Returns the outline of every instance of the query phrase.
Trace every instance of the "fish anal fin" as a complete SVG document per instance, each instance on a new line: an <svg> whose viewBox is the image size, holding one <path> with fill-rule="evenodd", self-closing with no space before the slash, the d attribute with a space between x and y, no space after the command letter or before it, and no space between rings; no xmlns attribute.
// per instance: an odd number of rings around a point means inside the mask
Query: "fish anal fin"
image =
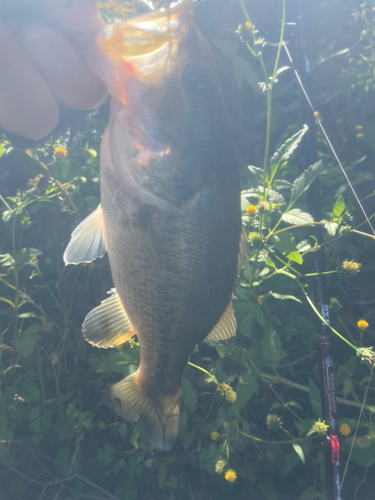
<svg viewBox="0 0 375 500"><path fill-rule="evenodd" d="M125 310L115 289L110 290L111 296L103 301L100 305L93 309L86 317L82 326L82 331L85 338L89 343L97 347L104 348L116 347L124 343L128 340L136 333L129 319Z"/></svg>
<svg viewBox="0 0 375 500"><path fill-rule="evenodd" d="M209 334L204 340L204 342L220 342L228 339L236 335L236 322L233 309L232 300L231 300L228 305L219 321L213 329Z"/></svg>
<svg viewBox="0 0 375 500"><path fill-rule="evenodd" d="M91 262L97 258L103 257L105 253L104 224L103 211L100 203L96 210L80 223L73 232L69 243L64 253L63 259L66 265L72 264L87 263Z"/></svg>
<svg viewBox="0 0 375 500"><path fill-rule="evenodd" d="M125 419L136 423L143 439L154 449L169 451L173 446L176 440L179 428L180 390L179 388L174 395L168 396L160 394L154 391L148 390L139 382L139 370L111 387L108 394L104 398L106 403L110 406L121 416Z"/></svg>

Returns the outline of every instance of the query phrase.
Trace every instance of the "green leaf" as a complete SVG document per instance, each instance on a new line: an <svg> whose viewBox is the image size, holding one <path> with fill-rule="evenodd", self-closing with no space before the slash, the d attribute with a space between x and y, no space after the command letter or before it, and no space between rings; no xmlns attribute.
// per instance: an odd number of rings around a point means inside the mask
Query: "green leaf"
<svg viewBox="0 0 375 500"><path fill-rule="evenodd" d="M228 351L228 347L225 345L217 344L216 342L215 347L215 348L220 357L223 358L227 355Z"/></svg>
<svg viewBox="0 0 375 500"><path fill-rule="evenodd" d="M318 418L322 418L321 397L320 391L312 379L309 376L309 386L310 390L309 394L309 398L311 406L315 414Z"/></svg>
<svg viewBox="0 0 375 500"><path fill-rule="evenodd" d="M336 217L338 217L344 212L345 208L345 203L343 198L342 195L339 195L337 199L333 208L333 212Z"/></svg>
<svg viewBox="0 0 375 500"><path fill-rule="evenodd" d="M38 250L33 248L23 248L15 257L14 259L16 264L23 264L28 262L33 258L38 256L42 254L43 253Z"/></svg>
<svg viewBox="0 0 375 500"><path fill-rule="evenodd" d="M300 445L296 444L293 444L293 447L295 451L299 457L302 463L305 465L306 462L305 459L304 453Z"/></svg>
<svg viewBox="0 0 375 500"><path fill-rule="evenodd" d="M276 75L276 78L283 72L291 68L289 66L285 66L280 68L277 71L275 77Z"/></svg>
<svg viewBox="0 0 375 500"><path fill-rule="evenodd" d="M292 406L297 408L301 410L302 412L303 410L303 409L296 401L292 400L288 401L285 405L286 406Z"/></svg>
<svg viewBox="0 0 375 500"><path fill-rule="evenodd" d="M280 338L275 330L269 330L264 336L261 342L262 346L262 355L265 360L275 363L279 360L282 349Z"/></svg>
<svg viewBox="0 0 375 500"><path fill-rule="evenodd" d="M285 456L282 468L281 467L280 476L282 477L286 477L294 468L296 466L300 463L300 459L299 458L296 454L295 452L290 452Z"/></svg>
<svg viewBox="0 0 375 500"><path fill-rule="evenodd" d="M285 199L280 193L272 189L269 189L268 194L268 199L270 203L276 204L281 206L282 205L286 204Z"/></svg>
<svg viewBox="0 0 375 500"><path fill-rule="evenodd" d="M276 189L291 189L292 187L292 183L282 179L278 179L274 181L273 186Z"/></svg>
<svg viewBox="0 0 375 500"><path fill-rule="evenodd" d="M265 319L264 315L262 311L259 307L254 304L252 307L252 314L255 320L263 327L265 327Z"/></svg>
<svg viewBox="0 0 375 500"><path fill-rule="evenodd" d="M233 57L237 54L238 50L238 44L233 41L229 40L225 40L215 39L216 40L211 40L211 44L226 56L229 57Z"/></svg>
<svg viewBox="0 0 375 500"><path fill-rule="evenodd" d="M273 480L271 476L266 476L268 477L264 477L259 481L257 483L257 487L260 492L266 500L277 500L277 494L274 485Z"/></svg>
<svg viewBox="0 0 375 500"><path fill-rule="evenodd" d="M297 246L298 251L302 253L306 252L306 251L311 249L311 245L307 239L302 241L301 241Z"/></svg>
<svg viewBox="0 0 375 500"><path fill-rule="evenodd" d="M273 292L269 292L269 296L270 295L279 300L292 300L302 303L302 301L296 297L291 295L286 295Z"/></svg>
<svg viewBox="0 0 375 500"><path fill-rule="evenodd" d="M291 197L288 205L288 209L292 207L292 206L302 194L310 185L321 171L324 165L322 161L319 161L309 167L294 181L291 192Z"/></svg>
<svg viewBox="0 0 375 500"><path fill-rule="evenodd" d="M256 72L250 65L246 59L241 56L237 56L232 60L232 65L233 71L240 84L240 88L243 80L254 90L259 94L260 90L258 84L259 78Z"/></svg>
<svg viewBox="0 0 375 500"><path fill-rule="evenodd" d="M316 486L315 485L311 485L305 490L299 498L299 500L325 500L326 498L325 494L322 493L316 490Z"/></svg>
<svg viewBox="0 0 375 500"><path fill-rule="evenodd" d="M5 223L9 222L10 218L11 219L13 212L9 210L7 210L2 213L2 221Z"/></svg>
<svg viewBox="0 0 375 500"><path fill-rule="evenodd" d="M137 450L138 448L138 440L140 436L140 431L137 429L135 429L132 433L130 440L130 442Z"/></svg>
<svg viewBox="0 0 375 500"><path fill-rule="evenodd" d="M123 437L127 434L127 427L126 423L123 422L119 427L118 430L119 434Z"/></svg>
<svg viewBox="0 0 375 500"><path fill-rule="evenodd" d="M37 346L38 342L39 333L40 329L38 325L32 325L23 332L21 337L16 346L16 350L22 357L26 357L30 355L34 351L36 346Z"/></svg>
<svg viewBox="0 0 375 500"><path fill-rule="evenodd" d="M313 223L314 221L311 215L299 209L292 209L282 215L282 219L283 221L292 225L306 224Z"/></svg>
<svg viewBox="0 0 375 500"><path fill-rule="evenodd" d="M271 159L271 167L272 177L274 176L280 164L286 162L295 150L304 135L309 128L305 125L302 129L291 137L278 149Z"/></svg>
<svg viewBox="0 0 375 500"><path fill-rule="evenodd" d="M32 312L26 312L24 313L20 313L18 317L23 319L30 318L38 318L38 315L36 313Z"/></svg>
<svg viewBox="0 0 375 500"><path fill-rule="evenodd" d="M293 236L288 232L284 232L273 236L274 244L276 249L290 260L302 265L303 260L298 250Z"/></svg>
<svg viewBox="0 0 375 500"><path fill-rule="evenodd" d="M326 220L322 220L325 224L324 226L330 236L334 236L336 233L339 226L339 224L335 222L331 222Z"/></svg>
<svg viewBox="0 0 375 500"><path fill-rule="evenodd" d="M192 387L190 382L186 377L182 377L181 384L181 397L185 404L192 410L194 409L195 401L195 393Z"/></svg>
<svg viewBox="0 0 375 500"><path fill-rule="evenodd" d="M241 377L240 382L236 388L237 398L235 402L231 404L228 410L228 415L231 417L235 415L251 398L253 395L258 393L258 384L254 376L250 374L247 374L245 379L244 374ZM244 383L241 383L241 379Z"/></svg>
<svg viewBox="0 0 375 500"><path fill-rule="evenodd" d="M240 326L239 330L241 335L248 336L252 335L250 329L253 318L253 315L250 313L248 313L243 319Z"/></svg>

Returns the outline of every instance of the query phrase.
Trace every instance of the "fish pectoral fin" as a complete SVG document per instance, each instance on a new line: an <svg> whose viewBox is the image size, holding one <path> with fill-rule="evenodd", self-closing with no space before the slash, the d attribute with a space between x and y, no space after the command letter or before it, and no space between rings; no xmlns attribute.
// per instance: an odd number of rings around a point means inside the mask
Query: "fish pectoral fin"
<svg viewBox="0 0 375 500"><path fill-rule="evenodd" d="M209 334L204 340L204 342L220 342L228 339L236 335L236 320L234 314L233 305L231 300L228 305L219 321L213 329Z"/></svg>
<svg viewBox="0 0 375 500"><path fill-rule="evenodd" d="M89 343L97 347L104 348L116 347L124 343L132 337L136 332L131 324L126 312L115 289L110 290L111 296L103 301L100 305L93 309L86 317L82 326L82 331L85 338Z"/></svg>
<svg viewBox="0 0 375 500"><path fill-rule="evenodd" d="M87 263L91 262L97 258L103 257L105 253L104 228L104 220L101 205L100 203L96 210L80 223L73 232L69 243L64 253L63 259L66 265L72 264Z"/></svg>
<svg viewBox="0 0 375 500"><path fill-rule="evenodd" d="M179 426L180 394L182 390L178 389L175 394L166 396L147 389L139 382L139 370L111 387L104 399L115 411L125 419L136 423L143 439L155 449L169 451L173 446L177 437Z"/></svg>

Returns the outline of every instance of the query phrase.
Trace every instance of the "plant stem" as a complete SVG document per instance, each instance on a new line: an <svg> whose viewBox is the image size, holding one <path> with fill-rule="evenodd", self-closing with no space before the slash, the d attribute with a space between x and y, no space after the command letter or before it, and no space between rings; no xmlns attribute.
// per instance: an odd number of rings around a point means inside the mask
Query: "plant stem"
<svg viewBox="0 0 375 500"><path fill-rule="evenodd" d="M289 444L293 444L297 442L302 442L319 437L319 436L316 435L303 438L296 438L292 440L280 441L269 441L249 435L245 433L238 428L238 432L242 435L255 441L266 444L276 445Z"/></svg>
<svg viewBox="0 0 375 500"><path fill-rule="evenodd" d="M188 364L189 365L203 372L211 378L214 383L218 386L220 385L214 376L209 373L208 371L201 367L194 364L189 361Z"/></svg>
<svg viewBox="0 0 375 500"><path fill-rule="evenodd" d="M14 304L14 315L13 338L13 349L15 349L18 338L18 318L19 298L20 294L19 293L19 279L18 270L16 262L14 264L15 293ZM13 258L15 257L16 253L15 230L16 218L14 214L12 222L12 244Z"/></svg>
<svg viewBox="0 0 375 500"><path fill-rule="evenodd" d="M297 279L297 282L306 298L307 301L315 313L324 324L337 336L353 349L357 352L357 347L356 347L344 337L329 325L327 322L321 315L318 311L310 298L299 281Z"/></svg>
<svg viewBox="0 0 375 500"><path fill-rule="evenodd" d="M273 383L280 383L306 392L310 392L310 388L301 384L297 383L281 377L277 377L273 375L262 372L261 375L266 379ZM339 397L337 397L337 402L350 406L356 407L357 408L361 408L362 404L363 403L359 403ZM375 406L365 405L364 408L375 414Z"/></svg>
<svg viewBox="0 0 375 500"><path fill-rule="evenodd" d="M302 275L299 276L303 277L313 277L323 275L327 275L337 273L337 270L333 270L331 271L327 271L319 273L310 273Z"/></svg>
<svg viewBox="0 0 375 500"><path fill-rule="evenodd" d="M367 237L372 239L375 240L375 236L374 236L370 234L355 230L356 229L352 229L351 232L354 233L359 234L359 235Z"/></svg>
<svg viewBox="0 0 375 500"><path fill-rule="evenodd" d="M266 242L270 237L283 232L297 228L310 226L319 225L325 225L325 223L323 222L309 222L311 223L306 223L290 226L277 231L276 232L274 231L277 226L275 226L274 230L270 232L265 239Z"/></svg>

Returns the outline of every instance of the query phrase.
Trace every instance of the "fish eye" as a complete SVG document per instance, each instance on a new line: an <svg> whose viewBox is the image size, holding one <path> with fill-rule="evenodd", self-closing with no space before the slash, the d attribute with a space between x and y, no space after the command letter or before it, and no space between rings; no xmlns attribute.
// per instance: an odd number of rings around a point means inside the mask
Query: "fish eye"
<svg viewBox="0 0 375 500"><path fill-rule="evenodd" d="M182 74L182 80L186 96L192 100L198 100L202 99L206 96L208 87L211 80L210 76L206 68L202 65L198 63L191 63L187 65Z"/></svg>

